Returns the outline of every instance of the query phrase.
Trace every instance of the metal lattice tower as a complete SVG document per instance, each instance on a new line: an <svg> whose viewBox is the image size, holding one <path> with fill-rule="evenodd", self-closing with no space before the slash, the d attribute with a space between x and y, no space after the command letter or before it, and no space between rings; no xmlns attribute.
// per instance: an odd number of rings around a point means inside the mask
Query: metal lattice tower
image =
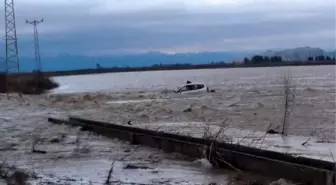
<svg viewBox="0 0 336 185"><path fill-rule="evenodd" d="M15 0L5 0L5 72L6 74L15 72L19 72L19 61L18 54L17 37L15 20L14 1Z"/></svg>
<svg viewBox="0 0 336 185"><path fill-rule="evenodd" d="M43 22L43 19L42 19L39 21L35 20L31 21L26 20L26 23L29 24L33 25L34 29L34 40L35 52L35 56L36 68L37 72L40 72L42 68L41 61L39 46L38 30L37 27L38 24Z"/></svg>

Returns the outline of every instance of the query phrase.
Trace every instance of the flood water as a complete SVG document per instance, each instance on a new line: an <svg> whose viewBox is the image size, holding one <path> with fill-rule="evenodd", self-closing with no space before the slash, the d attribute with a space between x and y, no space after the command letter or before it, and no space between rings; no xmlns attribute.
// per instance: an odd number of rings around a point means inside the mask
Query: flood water
<svg viewBox="0 0 336 185"><path fill-rule="evenodd" d="M271 86L277 85L277 81L281 80L284 75L289 74L294 77L299 84L307 86L312 85L318 88L335 88L335 66L300 66L298 67L285 67L251 68L219 69L184 70L168 71L153 71L137 72L115 73L70 76L56 77L54 78L61 86L53 91L55 93L105 91L113 92L136 91L154 91L166 89L174 89L187 81L206 83L209 87L216 89L230 88L231 89L243 88L260 87L265 88Z"/></svg>
<svg viewBox="0 0 336 185"><path fill-rule="evenodd" d="M335 66L309 66L302 67L253 68L165 71L119 73L54 77L61 86L48 95L32 96L24 96L23 100L16 98L9 99L1 93L0 119L2 123L0 127L0 158L21 168L31 169L37 173L41 180L74 184L103 184L112 162L116 161L114 171L115 184L131 184L137 182L145 184L208 184L212 181L227 184L228 179L236 174L229 172L223 172L217 173L192 162L148 148L140 147L126 159L118 159L132 151L134 146L85 132L78 136L77 128L70 128L63 126L51 125L46 121L48 117L66 117L70 114L113 123L124 124L131 119L134 126L157 127L175 132L175 129L193 134L205 134L194 132L197 125L192 123L204 123L205 117L216 128L223 120L227 120L227 132L236 129L246 131L252 138L252 131L259 131L264 133L269 124L276 126L280 123L283 109L281 99L281 84L284 76L288 73L293 77L298 92L297 100L288 129L288 134L301 137L292 137L298 142L299 150L288 143L280 143L276 137L266 138L263 146L274 145L277 151L285 150L296 155L313 155L328 160L330 151L334 151L335 131ZM205 83L217 92L197 95L163 93L167 88L169 92L187 81ZM40 138L37 149L48 151L46 155L40 155L30 152L32 140L36 137ZM86 153L75 153L77 147L76 138L81 138L80 146L85 148ZM124 169L129 163L147 167L147 169ZM245 132L241 132L238 140L250 143L249 137L245 138ZM300 144L311 136L318 139L310 139L306 147ZM199 124L198 131L205 130L203 124ZM225 133L228 137L235 133L237 138L237 132ZM59 142L51 142L55 137ZM107 93L94 93L98 91Z"/></svg>

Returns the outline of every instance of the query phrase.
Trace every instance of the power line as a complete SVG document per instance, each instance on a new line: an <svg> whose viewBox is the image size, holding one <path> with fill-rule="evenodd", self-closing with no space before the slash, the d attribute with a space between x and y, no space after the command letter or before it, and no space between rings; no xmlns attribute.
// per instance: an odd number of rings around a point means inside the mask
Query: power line
<svg viewBox="0 0 336 185"><path fill-rule="evenodd" d="M37 72L40 72L42 68L41 61L40 53L39 44L38 32L37 25L43 22L45 20L41 19L40 21L36 20L30 21L26 20L26 23L29 24L33 25L34 31L34 40L35 52L35 56L36 68Z"/></svg>

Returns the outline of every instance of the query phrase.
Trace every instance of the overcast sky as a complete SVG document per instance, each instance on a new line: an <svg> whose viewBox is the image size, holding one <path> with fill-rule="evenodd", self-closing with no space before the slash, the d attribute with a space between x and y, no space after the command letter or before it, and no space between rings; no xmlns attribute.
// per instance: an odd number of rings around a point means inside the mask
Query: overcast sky
<svg viewBox="0 0 336 185"><path fill-rule="evenodd" d="M17 30L20 44L24 50L32 46L32 26L25 24L25 19L37 19L44 18L45 22L39 25L39 29L41 40L41 52L52 54L67 53L90 54L134 53L152 51L158 51L170 53L179 52L228 51L264 50L278 48L289 48L303 46L310 46L331 49L335 49L335 0L187 0L57 0L15 0ZM4 35L4 20L0 19L0 30ZM2 3L0 9L4 9Z"/></svg>

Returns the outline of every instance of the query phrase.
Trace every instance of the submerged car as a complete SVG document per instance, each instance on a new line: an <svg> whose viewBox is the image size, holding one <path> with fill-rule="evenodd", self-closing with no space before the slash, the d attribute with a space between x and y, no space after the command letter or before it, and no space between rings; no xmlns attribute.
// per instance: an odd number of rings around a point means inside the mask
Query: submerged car
<svg viewBox="0 0 336 185"><path fill-rule="evenodd" d="M202 83L191 83L191 82L186 84L181 87L179 87L176 91L176 93L193 93L206 92L210 92L209 88L204 84Z"/></svg>

